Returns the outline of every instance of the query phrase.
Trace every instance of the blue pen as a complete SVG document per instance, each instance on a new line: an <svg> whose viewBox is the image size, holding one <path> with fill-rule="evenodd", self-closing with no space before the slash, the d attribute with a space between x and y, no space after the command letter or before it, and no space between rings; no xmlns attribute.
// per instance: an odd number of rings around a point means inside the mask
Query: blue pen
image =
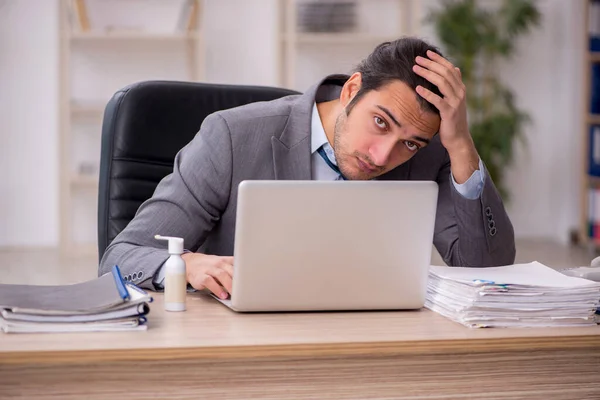
<svg viewBox="0 0 600 400"><path fill-rule="evenodd" d="M122 278L118 265L114 265L112 268L112 274L119 294L123 300L127 300L130 298L129 293Z"/></svg>

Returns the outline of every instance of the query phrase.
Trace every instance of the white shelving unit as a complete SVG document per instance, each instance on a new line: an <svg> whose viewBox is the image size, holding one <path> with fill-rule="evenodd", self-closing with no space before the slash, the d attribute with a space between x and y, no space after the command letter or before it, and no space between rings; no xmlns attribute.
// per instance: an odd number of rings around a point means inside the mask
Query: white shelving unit
<svg viewBox="0 0 600 400"><path fill-rule="evenodd" d="M377 45L386 41L391 41L406 35L419 35L422 17L420 0L355 0L356 8L356 25L350 31L330 32L304 32L300 30L298 8L302 3L315 2L315 0L281 0L280 21L280 36L281 54L279 66L280 86L301 91L307 89L307 85L327 74L348 72L352 66L367 54Z"/></svg>
<svg viewBox="0 0 600 400"><path fill-rule="evenodd" d="M144 30L125 31L100 29L94 27L93 7L87 7L91 28L82 30L73 22L76 17L75 2L70 0L60 0L60 126L59 130L60 172L60 249L64 256L89 256L97 254L97 198L102 117L107 102L115 91L129 84L150 79L163 79L199 81L204 79L204 51L202 13L204 6L203 2L195 0L197 10L194 30L179 31L174 27L171 32ZM181 13L183 7L191 7L192 1L154 1L154 3L141 1L138 6L177 7ZM89 0L88 6L103 7L111 3ZM129 1L119 15L120 20L127 11L131 12L133 2ZM120 4L113 1L112 6ZM148 61L151 57L156 61Z"/></svg>

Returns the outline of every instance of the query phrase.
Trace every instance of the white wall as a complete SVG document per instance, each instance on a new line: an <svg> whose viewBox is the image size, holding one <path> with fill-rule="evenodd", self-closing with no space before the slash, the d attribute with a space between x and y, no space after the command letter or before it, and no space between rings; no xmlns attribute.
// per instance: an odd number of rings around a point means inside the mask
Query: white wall
<svg viewBox="0 0 600 400"><path fill-rule="evenodd" d="M58 18L56 0L35 1L23 0L0 0L0 172L0 246L48 246L57 244L58 228L58 158L57 153L58 105Z"/></svg>
<svg viewBox="0 0 600 400"><path fill-rule="evenodd" d="M278 27L278 6L279 0L207 0L205 14L211 17L205 18L206 26L206 54L207 58L206 71L207 80L211 82L262 85L277 85L279 81L277 61L280 54L276 38Z"/></svg>
<svg viewBox="0 0 600 400"><path fill-rule="evenodd" d="M544 15L543 28L519 41L519 55L503 68L503 76L518 96L518 103L531 114L534 124L526 129L530 145L526 153L519 153L515 165L507 176L514 196L508 208L519 237L550 237L565 242L569 229L578 224L580 151L582 141L580 84L584 46L581 40L582 2L555 0L542 0L538 2ZM56 0L35 1L21 0L0 0L0 66L0 172L0 246L35 245L56 245L58 240L58 161L57 156L58 40ZM212 16L207 21L207 81L217 82L275 85L278 81L276 64L279 51L276 33L277 0L208 0L206 12ZM439 0L424 0L423 4L432 4ZM6 174L9 166L14 173Z"/></svg>

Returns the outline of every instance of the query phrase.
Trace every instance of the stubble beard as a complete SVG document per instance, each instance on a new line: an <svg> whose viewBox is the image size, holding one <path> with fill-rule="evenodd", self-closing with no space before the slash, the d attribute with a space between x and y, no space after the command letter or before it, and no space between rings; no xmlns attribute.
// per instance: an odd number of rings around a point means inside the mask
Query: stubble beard
<svg viewBox="0 0 600 400"><path fill-rule="evenodd" d="M355 151L351 156L346 150L346 144L344 139L344 135L347 124L347 116L344 110L337 116L334 128L333 149L337 165L341 173L349 180L368 180L376 177L368 175L361 171L350 169L348 166L349 157L361 157L361 155ZM365 155L361 159L368 159Z"/></svg>

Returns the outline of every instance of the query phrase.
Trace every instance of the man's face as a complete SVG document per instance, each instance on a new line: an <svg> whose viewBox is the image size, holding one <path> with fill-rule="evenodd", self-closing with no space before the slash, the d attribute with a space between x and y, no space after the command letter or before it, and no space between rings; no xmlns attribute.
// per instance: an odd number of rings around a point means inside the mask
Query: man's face
<svg viewBox="0 0 600 400"><path fill-rule="evenodd" d="M370 91L364 94L353 107L347 116L344 109L337 117L334 132L334 151L339 170L350 180L369 180L393 169L413 157L417 151L427 145L439 129L440 117L433 113L423 111L417 101L417 93L398 79L374 91ZM345 85L340 98L341 105L345 107L360 88L360 75L355 73Z"/></svg>

